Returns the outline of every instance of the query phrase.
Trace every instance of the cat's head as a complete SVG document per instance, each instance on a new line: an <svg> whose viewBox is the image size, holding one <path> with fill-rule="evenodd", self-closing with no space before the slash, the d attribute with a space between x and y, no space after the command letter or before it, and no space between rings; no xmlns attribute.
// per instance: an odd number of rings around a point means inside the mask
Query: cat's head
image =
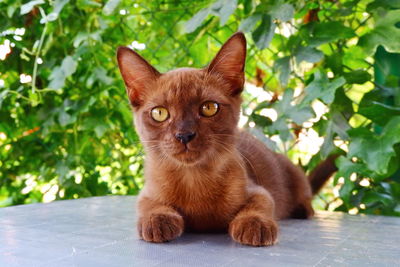
<svg viewBox="0 0 400 267"><path fill-rule="evenodd" d="M244 85L244 69L246 53L246 41L243 33L236 33L227 41L209 65L203 69L185 68L177 69L161 74L137 53L125 47L119 47L117 54L118 64L127 89L127 93L134 112L136 128L147 151L163 160L178 162L184 164L195 164L215 156L219 153L232 153L232 147L239 117L241 99L240 95Z"/></svg>

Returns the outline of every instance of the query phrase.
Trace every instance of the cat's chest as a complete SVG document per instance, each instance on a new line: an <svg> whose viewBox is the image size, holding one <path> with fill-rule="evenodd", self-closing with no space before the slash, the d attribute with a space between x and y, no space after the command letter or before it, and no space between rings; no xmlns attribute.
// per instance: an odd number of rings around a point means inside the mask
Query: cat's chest
<svg viewBox="0 0 400 267"><path fill-rule="evenodd" d="M204 172L195 171L191 172L187 171L176 175L174 179L168 187L170 189L163 192L171 196L172 204L178 208L189 211L193 209L197 211L201 209L207 210L215 209L216 204L224 200L225 196L227 193L227 186L217 174Z"/></svg>
<svg viewBox="0 0 400 267"><path fill-rule="evenodd" d="M168 194L167 198L171 201L170 205L174 207L184 216L187 226L193 230L206 231L212 229L222 229L226 228L229 222L234 216L243 204L245 195L244 188L241 184L233 180L229 181L229 177L223 177L219 174L199 173L186 173L186 176L176 177L175 181L169 186L169 190L165 190L163 194Z"/></svg>

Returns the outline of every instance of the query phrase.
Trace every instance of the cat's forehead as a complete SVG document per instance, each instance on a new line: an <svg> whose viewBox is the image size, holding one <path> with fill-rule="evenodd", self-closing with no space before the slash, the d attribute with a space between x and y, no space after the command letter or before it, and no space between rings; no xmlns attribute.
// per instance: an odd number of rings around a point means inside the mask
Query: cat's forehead
<svg viewBox="0 0 400 267"><path fill-rule="evenodd" d="M152 98L157 101L162 100L163 102L174 103L186 103L205 99L214 100L224 98L224 96L216 89L218 81L204 70L203 69L187 68L180 68L168 72L161 75L157 81L157 85Z"/></svg>
<svg viewBox="0 0 400 267"><path fill-rule="evenodd" d="M159 83L158 83L160 87L176 88L176 89L193 86L194 84L198 84L202 82L206 73L203 69L187 68L179 68L170 71L161 75L159 79Z"/></svg>

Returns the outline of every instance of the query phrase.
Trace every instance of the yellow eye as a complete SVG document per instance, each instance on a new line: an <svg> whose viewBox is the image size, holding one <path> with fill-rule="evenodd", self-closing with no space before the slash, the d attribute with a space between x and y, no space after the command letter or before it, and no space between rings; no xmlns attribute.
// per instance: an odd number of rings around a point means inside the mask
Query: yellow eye
<svg viewBox="0 0 400 267"><path fill-rule="evenodd" d="M208 102L203 103L200 108L200 113L204 116L209 117L213 116L218 112L219 108L219 104L215 102L211 101L206 101Z"/></svg>
<svg viewBox="0 0 400 267"><path fill-rule="evenodd" d="M151 116L154 120L158 122L162 122L169 118L169 113L167 109L163 107L156 107L151 110Z"/></svg>

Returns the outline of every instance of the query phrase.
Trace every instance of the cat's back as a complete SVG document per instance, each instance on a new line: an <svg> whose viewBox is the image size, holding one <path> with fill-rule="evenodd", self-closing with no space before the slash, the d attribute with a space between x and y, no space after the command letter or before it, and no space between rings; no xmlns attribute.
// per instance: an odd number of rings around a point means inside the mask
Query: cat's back
<svg viewBox="0 0 400 267"><path fill-rule="evenodd" d="M247 170L249 177L257 183L261 185L265 184L267 178L269 185L282 182L282 177L284 174L283 166L281 167L280 161L276 153L272 151L263 143L255 137L246 131L240 130L238 134L237 147L246 165Z"/></svg>
<svg viewBox="0 0 400 267"><path fill-rule="evenodd" d="M262 186L268 190L274 198L276 205L276 216L279 218L285 218L289 216L293 209L300 200L300 196L307 195L311 195L308 181L302 170L296 166L287 158L270 150L266 145L248 132L242 130L238 132L237 148L244 160L249 178L257 184Z"/></svg>

